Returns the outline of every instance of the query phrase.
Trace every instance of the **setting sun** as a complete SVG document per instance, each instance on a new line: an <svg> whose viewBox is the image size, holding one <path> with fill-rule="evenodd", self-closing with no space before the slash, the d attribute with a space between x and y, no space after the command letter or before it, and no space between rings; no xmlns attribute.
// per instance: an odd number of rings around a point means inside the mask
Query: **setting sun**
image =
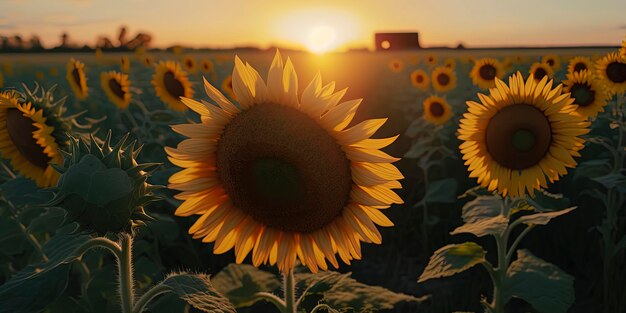
<svg viewBox="0 0 626 313"><path fill-rule="evenodd" d="M310 51L318 54L326 52L335 47L336 33L334 29L328 26L320 26L315 28L309 33L307 47Z"/></svg>

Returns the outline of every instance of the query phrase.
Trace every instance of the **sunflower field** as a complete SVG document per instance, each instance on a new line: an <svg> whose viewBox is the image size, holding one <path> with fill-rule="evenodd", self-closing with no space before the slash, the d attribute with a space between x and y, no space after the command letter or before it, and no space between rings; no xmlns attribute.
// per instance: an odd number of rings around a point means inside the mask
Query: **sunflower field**
<svg viewBox="0 0 626 313"><path fill-rule="evenodd" d="M353 52L318 55L289 51L158 51L34 54L6 54L0 61L0 312L488 312L626 312L626 41L617 49L422 50L398 52Z"/></svg>

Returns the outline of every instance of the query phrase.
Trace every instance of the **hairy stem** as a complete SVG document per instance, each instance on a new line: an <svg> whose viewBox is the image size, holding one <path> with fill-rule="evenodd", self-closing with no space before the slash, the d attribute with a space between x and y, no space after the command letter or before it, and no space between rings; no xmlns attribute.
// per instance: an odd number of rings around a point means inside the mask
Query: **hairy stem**
<svg viewBox="0 0 626 313"><path fill-rule="evenodd" d="M122 248L120 257L118 261L119 281L119 290L122 308L122 313L132 313L133 311L134 292L133 283L132 252L132 237L128 234L124 234L122 237L121 246Z"/></svg>
<svg viewBox="0 0 626 313"><path fill-rule="evenodd" d="M160 295L171 291L171 287L159 283L153 287L140 297L136 303L133 309L133 313L139 313L143 312L148 303L155 298Z"/></svg>
<svg viewBox="0 0 626 313"><path fill-rule="evenodd" d="M289 269L286 273L283 273L284 289L284 293L285 311L282 313L295 313L297 309L296 305L295 292L295 280L294 276L293 269Z"/></svg>

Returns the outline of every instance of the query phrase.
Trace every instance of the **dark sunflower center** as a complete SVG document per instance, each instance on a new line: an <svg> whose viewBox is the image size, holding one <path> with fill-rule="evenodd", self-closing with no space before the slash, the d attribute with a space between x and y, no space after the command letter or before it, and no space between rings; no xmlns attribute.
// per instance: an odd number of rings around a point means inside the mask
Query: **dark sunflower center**
<svg viewBox="0 0 626 313"><path fill-rule="evenodd" d="M422 83L424 81L424 77L421 75L417 75L416 78L416 82L418 83Z"/></svg>
<svg viewBox="0 0 626 313"><path fill-rule="evenodd" d="M553 65L554 67L555 62L556 61L552 59L548 59L546 63L552 67Z"/></svg>
<svg viewBox="0 0 626 313"><path fill-rule="evenodd" d="M496 69L493 65L489 64L484 64L486 65L481 66L479 70L479 74L482 79L487 80L494 80L494 79L496 75Z"/></svg>
<svg viewBox="0 0 626 313"><path fill-rule="evenodd" d="M615 83L622 83L626 81L626 64L621 62L611 62L606 68L606 74L609 79L610 80Z"/></svg>
<svg viewBox="0 0 626 313"><path fill-rule="evenodd" d="M545 114L534 106L527 104L517 104L505 107L496 113L489 122L486 129L485 140L487 149L492 158L503 167L515 170L523 170L531 167L539 163L544 157L550 148L552 135L550 123Z"/></svg>
<svg viewBox="0 0 626 313"><path fill-rule="evenodd" d="M583 84L575 84L570 88L571 97L575 99L574 104L584 107L589 105L593 103L595 99L595 91L591 89L591 87L587 85Z"/></svg>
<svg viewBox="0 0 626 313"><path fill-rule="evenodd" d="M51 160L44 152L43 149L36 141L33 137L33 133L38 129L32 124L33 122L30 118L23 116L22 112L15 108L11 108L6 111L6 124L9 137L21 155L34 165L40 168L45 169Z"/></svg>
<svg viewBox="0 0 626 313"><path fill-rule="evenodd" d="M579 72L585 70L587 70L587 67L585 63L579 62L580 63L576 63L573 70L575 72Z"/></svg>
<svg viewBox="0 0 626 313"><path fill-rule="evenodd" d="M274 104L260 104L238 114L225 128L222 136L219 140L216 155L217 172L222 183L233 204L258 221L271 227L285 231L310 232L318 229L326 225L342 212L348 202L352 183L350 163L337 141L308 116L296 109Z"/></svg>
<svg viewBox="0 0 626 313"><path fill-rule="evenodd" d="M443 115L445 110L442 104L438 102L432 102L430 106L430 113L435 117L439 117Z"/></svg>
<svg viewBox="0 0 626 313"><path fill-rule="evenodd" d="M108 85L113 94L117 96L118 98L123 99L124 99L125 95L125 93L122 89L122 87L120 83L115 78L111 78L108 82Z"/></svg>
<svg viewBox="0 0 626 313"><path fill-rule="evenodd" d="M193 64L191 60L187 60L186 63L188 68L190 68L194 65Z"/></svg>
<svg viewBox="0 0 626 313"><path fill-rule="evenodd" d="M72 71L72 77L77 86L82 90L82 86L81 81L79 69L75 68Z"/></svg>
<svg viewBox="0 0 626 313"><path fill-rule="evenodd" d="M185 90L183 85L175 76L173 72L169 71L168 71L163 75L163 80L165 88L169 95L170 95L176 99L178 99L183 96L185 95Z"/></svg>
<svg viewBox="0 0 626 313"><path fill-rule="evenodd" d="M533 76L536 80L540 80L544 78L543 77L547 75L547 74L546 70L540 67L534 71Z"/></svg>
<svg viewBox="0 0 626 313"><path fill-rule="evenodd" d="M446 73L442 73L437 76L437 80L440 85L445 86L449 84L450 80L450 79L449 75L445 74Z"/></svg>

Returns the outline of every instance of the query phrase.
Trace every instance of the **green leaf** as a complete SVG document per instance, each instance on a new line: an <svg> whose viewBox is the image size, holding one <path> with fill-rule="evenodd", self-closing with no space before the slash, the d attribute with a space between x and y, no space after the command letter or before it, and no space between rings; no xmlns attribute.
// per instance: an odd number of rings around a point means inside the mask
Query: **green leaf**
<svg viewBox="0 0 626 313"><path fill-rule="evenodd" d="M507 228L509 222L509 218L500 214L493 217L485 218L476 220L473 222L467 223L457 228L449 234L453 235L463 233L470 233L480 237L487 235L492 235L501 234L505 232Z"/></svg>
<svg viewBox="0 0 626 313"><path fill-rule="evenodd" d="M473 200L468 202L463 206L462 211L462 218L465 223L473 223L483 219L491 218L496 216L500 214L502 210L503 205L502 198L498 196L490 195L488 196L478 196Z"/></svg>
<svg viewBox="0 0 626 313"><path fill-rule="evenodd" d="M299 285L302 284L302 288L308 288L307 294L322 294L330 290L337 284L343 280L349 278L350 275L331 271L326 272L310 273L296 273L295 278Z"/></svg>
<svg viewBox="0 0 626 313"><path fill-rule="evenodd" d="M618 173L610 173L610 174L598 177L591 178L595 181L601 184L606 188L609 189L617 187L619 189L624 190L626 187L626 176L623 175Z"/></svg>
<svg viewBox="0 0 626 313"><path fill-rule="evenodd" d="M150 113L150 120L158 124L168 124L174 121L178 118L178 115L177 115L173 112L165 110L157 110Z"/></svg>
<svg viewBox="0 0 626 313"><path fill-rule="evenodd" d="M570 204L570 200L561 194L552 194L545 191L535 192L535 197L533 198L527 197L527 202L538 211L543 211L541 212L559 210L567 208Z"/></svg>
<svg viewBox="0 0 626 313"><path fill-rule="evenodd" d="M324 301L333 308L345 312L368 312L393 309L396 304L400 302L419 302L424 301L427 297L418 298L408 295L394 292L382 287L376 286L372 286L361 283L352 278L347 274L345 277L337 281L331 289L324 293ZM342 275L338 273L334 275Z"/></svg>
<svg viewBox="0 0 626 313"><path fill-rule="evenodd" d="M426 202L431 203L455 203L457 198L457 193L458 183L456 179L452 178L445 179L429 182L425 197L424 198Z"/></svg>
<svg viewBox="0 0 626 313"><path fill-rule="evenodd" d="M235 309L228 299L221 294L215 289L210 280L208 275L202 274L174 273L166 278L161 284L168 286L182 299L195 308L205 312L224 313L236 313Z"/></svg>
<svg viewBox="0 0 626 313"><path fill-rule="evenodd" d="M23 251L24 246L27 241L26 235L22 229L21 225L16 221L12 219L7 216L2 216L0 219L0 254L7 255L13 255L18 254Z"/></svg>
<svg viewBox="0 0 626 313"><path fill-rule="evenodd" d="M55 232L63 223L65 221L66 211L61 208L53 207L48 207L50 208L45 208L45 212L34 219L32 221L28 226L28 232Z"/></svg>
<svg viewBox="0 0 626 313"><path fill-rule="evenodd" d="M540 312L553 313L565 313L574 301L574 288L573 284L574 278L561 270L556 266L532 255L528 250L522 249L517 251L517 260L511 263L507 271L507 277L506 284L504 289L505 299L512 297L520 298L531 304L534 308Z"/></svg>
<svg viewBox="0 0 626 313"><path fill-rule="evenodd" d="M573 177L575 180L581 177L594 178L606 175L611 171L611 165L608 159L595 159L583 162L582 162L574 169Z"/></svg>
<svg viewBox="0 0 626 313"><path fill-rule="evenodd" d="M550 220L554 218L568 213L575 209L577 207L573 207L558 211L537 213L535 214L523 216L518 219L521 222L528 225L546 225Z"/></svg>
<svg viewBox="0 0 626 313"><path fill-rule="evenodd" d="M19 272L0 287L0 301L3 305L0 308L0 313L9 312L35 312L43 309L63 293L67 285L70 263L78 257L77 252L78 248L88 241L90 237L82 234L59 234L55 236L43 246L43 252L48 258L48 262L44 262L37 264L28 266Z"/></svg>
<svg viewBox="0 0 626 313"><path fill-rule="evenodd" d="M429 261L429 262L421 276L419 277L418 282L422 282L431 279L450 276L464 271L478 264L485 262L485 252L481 246L473 242L464 242L466 243L448 245L441 248L434 252Z"/></svg>
<svg viewBox="0 0 626 313"><path fill-rule="evenodd" d="M251 265L243 264L230 264L212 278L212 282L215 287L220 293L225 295L236 308L250 306L259 299L253 299L253 295L259 292L271 292L280 287L281 283L274 274L260 270Z"/></svg>
<svg viewBox="0 0 626 313"><path fill-rule="evenodd" d="M12 179L0 185L0 196L2 197L16 206L22 206L32 202L29 196L31 194L37 192L38 189L34 181L21 177L17 177L19 178Z"/></svg>

